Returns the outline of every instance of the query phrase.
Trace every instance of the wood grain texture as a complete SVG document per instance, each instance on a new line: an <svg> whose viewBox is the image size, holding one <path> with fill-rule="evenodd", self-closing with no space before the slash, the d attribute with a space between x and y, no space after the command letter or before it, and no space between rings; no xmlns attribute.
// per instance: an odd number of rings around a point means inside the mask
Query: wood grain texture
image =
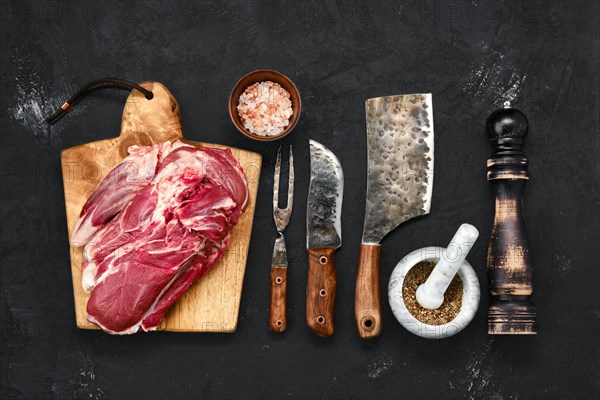
<svg viewBox="0 0 600 400"><path fill-rule="evenodd" d="M154 98L147 101L139 91L132 91L124 109L120 137L98 141L63 150L61 156L68 234L70 235L83 205L102 178L126 156L128 147L135 144L148 145L183 137L177 101L164 86L156 82L143 82L143 86L153 91ZM159 326L158 330L189 332L235 332L237 325L237 320L251 232L262 159L257 153L224 146L183 140L189 144L200 147L229 148L244 169L248 182L250 194L248 204L238 223L232 231L232 242L221 261L206 276L195 282L179 300L172 306ZM89 295L84 292L81 285L81 267L83 247L71 247L71 265L77 326L82 329L98 329L95 325L88 322L86 308Z"/></svg>
<svg viewBox="0 0 600 400"><path fill-rule="evenodd" d="M381 249L380 244L361 244L358 269L356 281L355 304L355 320L359 335L364 339L371 339L379 336L382 329L381 304L380 271L379 265Z"/></svg>
<svg viewBox="0 0 600 400"><path fill-rule="evenodd" d="M308 250L308 260L309 264L306 301L306 317L308 326L318 335L326 337L332 336L334 332L334 314L336 290L337 285L334 254L336 249L328 248L317 248Z"/></svg>
<svg viewBox="0 0 600 400"><path fill-rule="evenodd" d="M521 111L511 108L509 103L505 108L494 111L489 117L486 123L486 129L494 151L491 157L487 160L487 178L491 185L495 198L495 212L493 226L488 248L487 262L489 286L491 301L488 311L488 334L536 334L536 310L530 299L533 289L533 270L523 212L523 200L522 195L525 184L528 180L528 160L521 149L528 132L528 122L526 117Z"/></svg>
<svg viewBox="0 0 600 400"><path fill-rule="evenodd" d="M488 334L535 334L536 310L529 298L533 291L533 269L529 253L529 248L522 211L522 192L526 179L514 177L512 178L498 178L490 181L495 195L495 214L491 237L489 243L487 260L489 288L492 297L488 312Z"/></svg>
<svg viewBox="0 0 600 400"><path fill-rule="evenodd" d="M287 324L287 320L286 316L287 312L287 304L286 300L287 292L287 267L271 267L271 282L270 301L269 324L270 329L275 332L282 332L286 330Z"/></svg>

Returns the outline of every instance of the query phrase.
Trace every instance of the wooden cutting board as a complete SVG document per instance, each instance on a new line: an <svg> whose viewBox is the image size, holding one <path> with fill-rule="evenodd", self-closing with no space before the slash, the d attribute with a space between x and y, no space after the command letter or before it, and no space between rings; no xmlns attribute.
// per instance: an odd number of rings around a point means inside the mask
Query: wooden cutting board
<svg viewBox="0 0 600 400"><path fill-rule="evenodd" d="M124 108L120 136L73 147L62 151L61 157L67 221L69 238L84 203L102 178L127 156L127 148L132 145L149 145L183 137L179 108L174 96L159 82L143 82L142 86L153 92L154 98L148 101L141 92L134 90L130 95ZM159 326L158 330L186 332L232 332L236 331L239 308L259 181L262 159L260 154L235 148L183 140L188 144L230 149L245 171L249 186L250 198L246 209L232 232L232 242L223 259L204 277L199 280L172 306ZM98 329L95 325L88 322L86 308L89 295L84 292L81 285L81 268L83 247L71 247L71 265L77 326L82 329Z"/></svg>

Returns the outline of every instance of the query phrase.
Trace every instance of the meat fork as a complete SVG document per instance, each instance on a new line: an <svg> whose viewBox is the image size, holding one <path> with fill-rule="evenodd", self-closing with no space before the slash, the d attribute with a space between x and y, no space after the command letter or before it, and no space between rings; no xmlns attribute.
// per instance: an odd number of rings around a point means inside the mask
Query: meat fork
<svg viewBox="0 0 600 400"><path fill-rule="evenodd" d="M277 154L274 176L273 197L273 215L277 231L277 235L274 245L271 266L271 280L270 319L269 321L270 329L275 332L283 332L286 328L286 299L287 277L287 257L284 237L283 232L287 226L291 216L293 204L294 182L294 172L292 146L290 146L289 161L288 195L286 208L283 209L279 207L279 186L281 163L281 145Z"/></svg>

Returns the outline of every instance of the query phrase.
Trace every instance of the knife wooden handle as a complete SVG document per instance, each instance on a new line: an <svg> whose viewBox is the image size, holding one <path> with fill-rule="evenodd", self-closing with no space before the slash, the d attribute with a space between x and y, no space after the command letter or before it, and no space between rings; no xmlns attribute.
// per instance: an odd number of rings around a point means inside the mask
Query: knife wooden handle
<svg viewBox="0 0 600 400"><path fill-rule="evenodd" d="M334 310L336 290L336 276L334 254L336 249L328 248L308 249L309 270L308 275L306 310L307 325L318 335L327 337L333 335L334 331Z"/></svg>
<svg viewBox="0 0 600 400"><path fill-rule="evenodd" d="M286 330L286 300L287 278L287 267L280 267L271 267L271 282L270 317L269 324L271 331L278 332L282 332Z"/></svg>
<svg viewBox="0 0 600 400"><path fill-rule="evenodd" d="M381 246L378 244L361 244L360 256L356 281L355 302L355 319L359 335L364 339L371 339L377 337L381 332L382 326L381 307L380 272L379 265Z"/></svg>

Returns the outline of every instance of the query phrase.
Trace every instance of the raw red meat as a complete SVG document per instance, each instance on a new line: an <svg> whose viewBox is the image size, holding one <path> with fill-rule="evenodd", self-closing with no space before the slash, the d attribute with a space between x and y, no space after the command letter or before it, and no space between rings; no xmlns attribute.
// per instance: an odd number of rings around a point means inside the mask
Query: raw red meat
<svg viewBox="0 0 600 400"><path fill-rule="evenodd" d="M128 150L130 155L126 158L102 180L84 205L71 237L71 242L76 245L84 245L101 229L105 222L116 214L143 188L154 178L158 165L159 157L165 157L173 150L187 145L180 141L173 142L166 142L152 146L131 146Z"/></svg>
<svg viewBox="0 0 600 400"><path fill-rule="evenodd" d="M141 327L144 331L155 330L169 307L200 277L219 261L231 241L230 232L237 222L248 200L248 188L243 170L229 150L193 147L177 141L151 146L130 148L130 155L101 182L84 207L71 237L74 246L85 244L82 271L82 284L85 291L91 293L87 308L89 320L109 333L118 334L136 333Z"/></svg>

